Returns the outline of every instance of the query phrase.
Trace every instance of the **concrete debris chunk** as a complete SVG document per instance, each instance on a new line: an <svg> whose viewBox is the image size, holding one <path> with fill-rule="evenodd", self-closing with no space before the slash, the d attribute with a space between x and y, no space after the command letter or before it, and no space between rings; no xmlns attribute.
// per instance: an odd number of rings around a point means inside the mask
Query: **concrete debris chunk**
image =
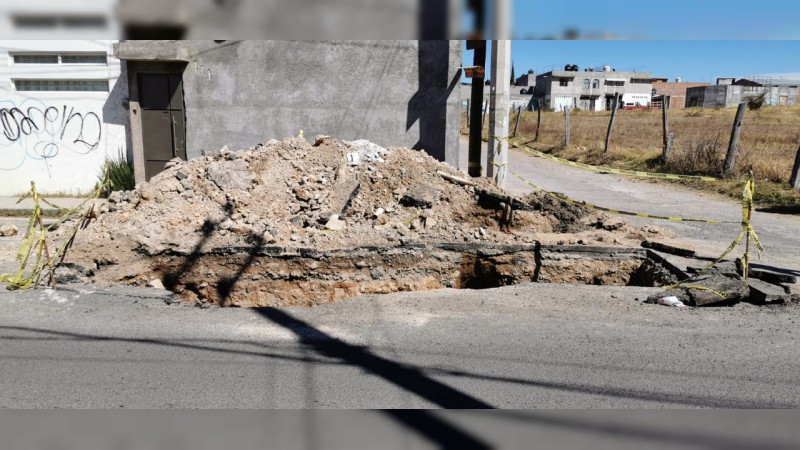
<svg viewBox="0 0 800 450"><path fill-rule="evenodd" d="M357 152L352 152L347 154L346 158L349 166L359 166L361 163L361 157L359 153Z"/></svg>
<svg viewBox="0 0 800 450"><path fill-rule="evenodd" d="M370 162L377 162L384 163L384 157L390 152L385 148L380 146L367 140L362 139L347 143L349 147L355 150L354 153L358 154L358 159Z"/></svg>
<svg viewBox="0 0 800 450"><path fill-rule="evenodd" d="M318 135L315 137L315 141L313 145L314 147L318 147L323 144L326 140L330 139L330 136L326 135Z"/></svg>
<svg viewBox="0 0 800 450"><path fill-rule="evenodd" d="M422 208L430 208L438 201L439 195L439 191L426 183L417 183L404 193L400 199L400 204L407 206Z"/></svg>
<svg viewBox="0 0 800 450"><path fill-rule="evenodd" d="M18 228L12 224L6 224L2 226L0 226L0 236L4 236L4 237L17 235L16 234L18 233Z"/></svg>
<svg viewBox="0 0 800 450"><path fill-rule="evenodd" d="M325 225L325 229L335 231L339 231L344 229L346 225L346 221L340 220L338 215L334 214L328 220Z"/></svg>
<svg viewBox="0 0 800 450"><path fill-rule="evenodd" d="M786 291L789 290L783 286L772 284L758 279L748 278L749 296L748 301L757 304L782 304L797 301L798 296Z"/></svg>
<svg viewBox="0 0 800 450"><path fill-rule="evenodd" d="M249 172L247 163L242 159L231 161L215 161L209 164L207 170L207 178L215 184L218 188L224 192L232 190L248 190L255 178L253 174Z"/></svg>

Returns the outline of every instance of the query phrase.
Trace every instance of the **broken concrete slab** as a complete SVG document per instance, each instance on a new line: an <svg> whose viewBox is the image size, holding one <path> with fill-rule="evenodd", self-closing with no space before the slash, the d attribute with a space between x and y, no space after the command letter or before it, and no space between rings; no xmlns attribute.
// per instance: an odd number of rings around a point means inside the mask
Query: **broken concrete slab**
<svg viewBox="0 0 800 450"><path fill-rule="evenodd" d="M440 193L437 189L425 183L417 183L410 188L400 199L401 205L423 208L430 208L438 201Z"/></svg>
<svg viewBox="0 0 800 450"><path fill-rule="evenodd" d="M789 289L783 286L773 284L757 279L752 278L748 280L748 285L750 289L750 294L747 301L756 304L783 304L797 301L800 296L791 293Z"/></svg>
<svg viewBox="0 0 800 450"><path fill-rule="evenodd" d="M778 271L782 269L771 270L765 267L760 267L750 264L748 271L748 278L756 278L767 282L776 284L781 283L786 283L793 284L797 283L797 277L787 273ZM743 274L743 267L741 259L737 257L735 264L739 274Z"/></svg>
<svg viewBox="0 0 800 450"><path fill-rule="evenodd" d="M706 289L686 288L690 297L690 305L695 306L719 306L736 304L747 298L749 294L749 290L742 279L738 277L715 274L699 280L687 282L686 286L695 286ZM722 298L718 293L725 294Z"/></svg>
<svg viewBox="0 0 800 450"><path fill-rule="evenodd" d="M719 273L726 274L740 274L738 270L734 261L722 261L712 267L708 269L707 272ZM700 272L705 266L688 266L686 270L687 273L696 274Z"/></svg>
<svg viewBox="0 0 800 450"><path fill-rule="evenodd" d="M688 257L695 256L696 252L693 250L679 247L661 242L649 240L642 241L642 247L656 250L664 252L681 256L686 256Z"/></svg>
<svg viewBox="0 0 800 450"><path fill-rule="evenodd" d="M235 160L233 161L214 161L209 164L207 170L207 178L219 187L219 189L226 192L230 190L247 190L252 184L255 177L248 169L247 161L241 160Z"/></svg>

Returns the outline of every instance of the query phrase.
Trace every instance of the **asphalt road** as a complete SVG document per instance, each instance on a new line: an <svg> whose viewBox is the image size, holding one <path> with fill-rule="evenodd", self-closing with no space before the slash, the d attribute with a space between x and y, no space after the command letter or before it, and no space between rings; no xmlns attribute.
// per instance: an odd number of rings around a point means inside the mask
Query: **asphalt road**
<svg viewBox="0 0 800 450"><path fill-rule="evenodd" d="M673 308L636 302L654 289L540 284L479 291L448 290L363 297L314 308L260 309L205 309L165 304L165 292L146 288L117 288L67 287L63 289L0 293L0 407L11 408L528 408L800 408L800 350L797 339L798 306L763 308L747 305L717 309Z"/></svg>

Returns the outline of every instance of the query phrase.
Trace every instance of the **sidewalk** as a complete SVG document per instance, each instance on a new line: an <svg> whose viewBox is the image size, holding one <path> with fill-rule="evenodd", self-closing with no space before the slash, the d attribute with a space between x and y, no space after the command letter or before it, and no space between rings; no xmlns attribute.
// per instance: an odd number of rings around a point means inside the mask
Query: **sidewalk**
<svg viewBox="0 0 800 450"><path fill-rule="evenodd" d="M31 215L33 207L33 201L30 197L18 203L19 197L0 197L0 217L27 217ZM62 198L47 198L48 201L62 208L71 209L77 206L86 199L84 197L66 197ZM56 217L60 215L60 210L44 203L40 202L43 217ZM100 198L94 201L103 203L108 200Z"/></svg>

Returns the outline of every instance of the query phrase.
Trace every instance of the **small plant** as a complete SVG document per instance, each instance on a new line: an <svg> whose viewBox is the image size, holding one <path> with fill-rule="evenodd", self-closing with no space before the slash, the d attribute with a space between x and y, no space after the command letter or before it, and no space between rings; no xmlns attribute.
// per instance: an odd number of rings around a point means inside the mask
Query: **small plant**
<svg viewBox="0 0 800 450"><path fill-rule="evenodd" d="M690 108L692 109L688 112L686 114L687 117L701 117L703 116L703 112L702 108Z"/></svg>
<svg viewBox="0 0 800 450"><path fill-rule="evenodd" d="M719 134L715 138L705 137L697 139L691 139L681 148L675 149L666 167L669 172L693 175L716 175L720 173L722 169L723 157L723 150Z"/></svg>
<svg viewBox="0 0 800 450"><path fill-rule="evenodd" d="M748 109L753 110L757 110L764 106L766 93L762 93L759 95L746 97L746 101L747 103Z"/></svg>
<svg viewBox="0 0 800 450"><path fill-rule="evenodd" d="M119 148L116 156L107 156L105 162L98 175L98 184L102 183L106 166L108 167L108 184L102 195L107 197L112 191L122 191L133 190L135 187L135 181L133 168L127 160L125 153L122 148Z"/></svg>

